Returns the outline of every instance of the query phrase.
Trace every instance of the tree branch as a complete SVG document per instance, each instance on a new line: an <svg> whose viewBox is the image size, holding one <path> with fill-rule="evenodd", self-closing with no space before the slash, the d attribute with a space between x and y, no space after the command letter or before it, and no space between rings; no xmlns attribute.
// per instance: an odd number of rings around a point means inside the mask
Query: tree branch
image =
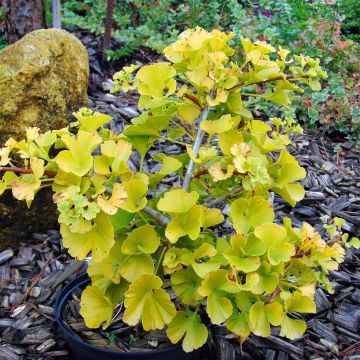
<svg viewBox="0 0 360 360"><path fill-rule="evenodd" d="M162 214L156 210L153 209L148 206L142 209L142 210L159 222L162 226L166 227L170 222L170 219Z"/></svg>
<svg viewBox="0 0 360 360"><path fill-rule="evenodd" d="M10 172L27 174L31 174L34 172L30 169L21 168L11 167L0 167L0 171ZM55 177L57 173L52 171L44 171L44 175L50 178L54 178Z"/></svg>
<svg viewBox="0 0 360 360"><path fill-rule="evenodd" d="M205 133L201 128L199 125L197 132L193 147L193 153L196 158L200 147ZM194 168L194 162L190 159L184 180L183 187L184 190L188 190L191 181L192 175ZM208 115L210 107L208 106L206 107L205 107L201 115L199 123L200 122L206 119Z"/></svg>
<svg viewBox="0 0 360 360"><path fill-rule="evenodd" d="M298 75L292 74L290 74L286 76L285 77L281 76L263 81L255 82L247 84L245 83L236 84L230 88L224 90L231 91L235 90L243 86L248 86L258 84L268 83L268 82L280 80L288 80L293 79ZM309 76L304 75L303 78L308 78Z"/></svg>

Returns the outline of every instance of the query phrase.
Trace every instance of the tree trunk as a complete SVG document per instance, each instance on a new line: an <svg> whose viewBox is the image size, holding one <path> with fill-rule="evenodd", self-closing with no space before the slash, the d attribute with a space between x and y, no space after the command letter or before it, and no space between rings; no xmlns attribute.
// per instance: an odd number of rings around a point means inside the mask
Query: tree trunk
<svg viewBox="0 0 360 360"><path fill-rule="evenodd" d="M45 28L45 8L43 0L4 0L5 30L8 43L13 43L31 31Z"/></svg>

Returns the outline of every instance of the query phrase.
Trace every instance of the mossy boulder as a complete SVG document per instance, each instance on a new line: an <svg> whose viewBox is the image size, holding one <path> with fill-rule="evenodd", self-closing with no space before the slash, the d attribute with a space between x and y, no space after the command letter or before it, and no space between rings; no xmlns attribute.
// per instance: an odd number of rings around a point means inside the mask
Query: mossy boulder
<svg viewBox="0 0 360 360"><path fill-rule="evenodd" d="M18 140L24 137L26 127L38 127L43 131L50 129L62 128L67 125L72 117L71 113L79 108L88 104L87 92L89 73L89 65L87 51L80 41L66 31L55 29L33 31L17 42L0 51L0 147L4 145L8 138L12 137ZM14 200L8 195L0 197L0 248L7 242L15 237L28 235L32 232L46 230L56 225L56 213L51 201L50 193L44 192L33 204L29 212L24 204Z"/></svg>
<svg viewBox="0 0 360 360"><path fill-rule="evenodd" d="M15 43L0 51L0 147L11 136L18 140L24 136L26 127L36 126L44 130L64 127L68 122L72 112L82 106L87 105L87 92L89 73L89 67L87 51L80 41L66 31L55 29L33 31Z"/></svg>

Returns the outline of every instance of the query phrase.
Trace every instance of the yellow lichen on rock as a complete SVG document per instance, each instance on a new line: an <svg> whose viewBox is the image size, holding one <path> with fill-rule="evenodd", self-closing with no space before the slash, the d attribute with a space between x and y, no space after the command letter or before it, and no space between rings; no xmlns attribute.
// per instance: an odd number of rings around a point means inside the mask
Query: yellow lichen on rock
<svg viewBox="0 0 360 360"><path fill-rule="evenodd" d="M88 56L85 48L80 41L66 31L56 29L36 30L27 35L17 42L0 51L0 147L4 145L6 139L11 136L15 138L22 138L25 132L25 127L36 126L43 130L61 128L67 124L72 112L83 106L87 105L87 91L89 72Z"/></svg>
<svg viewBox="0 0 360 360"><path fill-rule="evenodd" d="M27 35L17 42L0 51L0 149L9 137L13 137L18 140L24 138L26 127L37 127L44 131L51 129L61 128L67 125L71 117L71 113L88 104L87 93L89 70L87 51L80 41L66 31L53 29L35 31ZM7 194L0 199L0 249L17 237L24 238L36 231L44 231L55 227L57 217L56 209L52 203L51 192L44 188L41 192L39 201L34 201L29 213L25 203L12 199L11 194Z"/></svg>

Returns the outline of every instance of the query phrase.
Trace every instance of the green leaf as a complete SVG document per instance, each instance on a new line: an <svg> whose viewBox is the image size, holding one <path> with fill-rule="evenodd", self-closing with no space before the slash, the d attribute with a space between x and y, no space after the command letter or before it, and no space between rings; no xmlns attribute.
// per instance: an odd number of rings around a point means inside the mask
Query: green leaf
<svg viewBox="0 0 360 360"><path fill-rule="evenodd" d="M196 313L190 312L178 311L176 315L172 320L168 327L167 331L167 335L173 344L178 342L184 337L182 345L184 352L190 352L199 348L205 344L208 336L208 331L205 325L201 323L200 316Z"/></svg>
<svg viewBox="0 0 360 360"><path fill-rule="evenodd" d="M247 338L250 334L250 330L248 322L248 315L244 312L239 312L234 306L234 309L232 315L227 319L225 324L226 324L227 329L234 333L234 334L243 338Z"/></svg>
<svg viewBox="0 0 360 360"><path fill-rule="evenodd" d="M254 196L249 200L241 198L234 201L231 205L230 213L232 222L236 231L240 233L246 234L250 229L265 223L269 223L273 221L274 217L274 212L272 207L270 203L263 198L258 196Z"/></svg>
<svg viewBox="0 0 360 360"><path fill-rule="evenodd" d="M182 165L180 161L176 159L171 157L165 156L162 160L162 169L158 172L154 174L151 174L150 177L149 181L151 186L153 186L157 184L164 178L168 175L178 170Z"/></svg>
<svg viewBox="0 0 360 360"><path fill-rule="evenodd" d="M230 265L236 269L236 270L241 271L246 273L256 271L260 266L260 257L253 257L246 255L243 250L244 246L247 241L244 236L239 234L235 234L230 240L231 248L227 249L224 253L224 257L228 260Z"/></svg>
<svg viewBox="0 0 360 360"><path fill-rule="evenodd" d="M121 249L123 253L128 255L135 254L140 252L148 254L152 254L158 249L160 242L160 238L156 232L153 226L147 224L133 230L127 237L123 243Z"/></svg>
<svg viewBox="0 0 360 360"><path fill-rule="evenodd" d="M283 309L280 303L276 302L267 304L262 303L264 302L259 301L252 306L249 312L249 322L251 331L256 335L266 337L270 336L270 324L277 326L281 324L283 317Z"/></svg>
<svg viewBox="0 0 360 360"><path fill-rule="evenodd" d="M63 135L61 138L69 150L64 150L59 153L55 159L55 162L58 164L59 168L66 172L70 172L78 176L83 176L92 168L93 164L93 158L91 154L94 149L101 143L101 138L97 134L79 131L76 137L74 135L68 134Z"/></svg>
<svg viewBox="0 0 360 360"><path fill-rule="evenodd" d="M219 119L215 120L205 120L201 121L199 125L201 129L208 133L210 138L211 138L216 134L218 134L223 133L228 131L232 128L233 124L230 113L222 116Z"/></svg>
<svg viewBox="0 0 360 360"><path fill-rule="evenodd" d="M98 128L107 123L112 119L112 117L108 115L102 114L98 112L94 112L90 109L85 108L81 108L78 112L73 113L73 114L78 121L79 123L79 130L81 130L91 132L96 132Z"/></svg>
<svg viewBox="0 0 360 360"><path fill-rule="evenodd" d="M104 326L104 330L111 322L114 309L114 305L105 297L103 293L98 287L94 286L87 286L85 290L82 292L80 306L80 315L84 318L86 326L90 328L98 328L103 322L107 322Z"/></svg>
<svg viewBox="0 0 360 360"><path fill-rule="evenodd" d="M299 337L303 335L306 330L306 325L305 321L296 319L293 319L285 315L281 324L280 336L284 336L290 339L290 340L294 340Z"/></svg>
<svg viewBox="0 0 360 360"><path fill-rule="evenodd" d="M256 335L266 337L270 336L270 324L268 320L264 302L256 302L251 308L249 314L249 323L251 331Z"/></svg>
<svg viewBox="0 0 360 360"><path fill-rule="evenodd" d="M162 329L165 325L169 323L176 314L176 310L174 304L170 301L170 297L165 290L161 289L162 283L161 279L158 276L145 274L140 277L131 284L125 295L125 300L124 304L126 309L122 320L129 325L136 325L141 319L143 328L146 331L158 329Z"/></svg>
<svg viewBox="0 0 360 360"><path fill-rule="evenodd" d="M166 228L165 234L171 243L176 243L180 237L187 235L193 240L196 240L199 236L202 224L202 210L200 206L193 206L188 212L179 214L170 222Z"/></svg>
<svg viewBox="0 0 360 360"><path fill-rule="evenodd" d="M149 254L140 253L138 254L133 254L128 256L124 258L120 266L119 271L122 277L124 277L127 281L132 282L139 278L141 276L145 274L149 274L150 275L154 273L154 264L152 258Z"/></svg>
<svg viewBox="0 0 360 360"><path fill-rule="evenodd" d="M198 290L200 295L207 296L207 306L206 310L213 324L222 324L225 320L231 316L233 310L233 306L230 300L226 297L227 293L236 293L242 291L239 287L228 279L231 275L231 273L225 270L218 270L208 274L202 283Z"/></svg>
<svg viewBox="0 0 360 360"><path fill-rule="evenodd" d="M125 188L128 196L127 201L119 204L119 208L131 213L137 212L145 207L147 203L146 195L148 190L147 184L140 180L132 179L124 183Z"/></svg>
<svg viewBox="0 0 360 360"><path fill-rule="evenodd" d="M291 297L286 300L285 303L285 308L287 312L312 313L316 313L316 305L314 301L310 298L306 296L304 296L299 292L294 292Z"/></svg>
<svg viewBox="0 0 360 360"><path fill-rule="evenodd" d="M196 118L200 115L200 110L196 105L189 103L186 102L181 104L178 107L178 112L181 118L185 121L190 124L192 124Z"/></svg>
<svg viewBox="0 0 360 360"><path fill-rule="evenodd" d="M182 189L174 189L176 190L171 190L165 193L164 197L159 200L157 207L160 211L166 212L172 214L180 213L184 213L190 210L196 203L199 197L198 193L194 191L190 193Z"/></svg>
<svg viewBox="0 0 360 360"><path fill-rule="evenodd" d="M177 72L175 70L169 63L161 62L155 64L144 66L137 72L136 77L139 81L138 90L140 94L152 96L154 98L162 98L166 87L167 91L166 97L174 93L176 89L176 82L173 78Z"/></svg>
<svg viewBox="0 0 360 360"><path fill-rule="evenodd" d="M194 271L190 266L188 268L174 272L171 276L171 281L172 287L175 292L177 296L179 296L182 302L187 305L197 305L201 301L203 297L198 293L198 289L202 280Z"/></svg>
<svg viewBox="0 0 360 360"><path fill-rule="evenodd" d="M61 231L64 246L68 248L70 254L80 260L84 260L91 250L92 254L92 258L96 261L101 261L108 256L110 250L114 244L114 230L108 216L104 213L100 212L95 219L90 231L83 233L75 233L71 232L69 226L61 223Z"/></svg>
<svg viewBox="0 0 360 360"><path fill-rule="evenodd" d="M119 210L113 215L109 217L112 224L114 228L115 233L116 232L121 229L127 227L133 219L135 215L134 213L131 213L121 209L117 209Z"/></svg>

